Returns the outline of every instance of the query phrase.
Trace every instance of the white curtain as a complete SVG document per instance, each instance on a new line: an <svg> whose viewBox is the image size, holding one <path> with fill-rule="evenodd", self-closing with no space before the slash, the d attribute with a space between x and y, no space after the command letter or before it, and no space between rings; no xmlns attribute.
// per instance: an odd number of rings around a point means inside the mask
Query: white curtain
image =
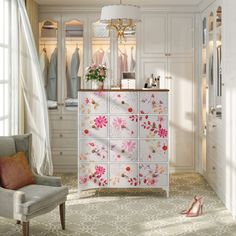
<svg viewBox="0 0 236 236"><path fill-rule="evenodd" d="M14 0L18 8L19 17L20 45L19 44L20 52L20 82L22 89L24 98L25 116L25 128L27 132L32 134L32 156L33 160L32 163L37 173L41 175L53 175L53 168L51 156L50 140L49 135L49 123L47 106L45 94L43 84L43 76L41 71L36 48L29 20L26 12L25 5L23 0Z"/></svg>

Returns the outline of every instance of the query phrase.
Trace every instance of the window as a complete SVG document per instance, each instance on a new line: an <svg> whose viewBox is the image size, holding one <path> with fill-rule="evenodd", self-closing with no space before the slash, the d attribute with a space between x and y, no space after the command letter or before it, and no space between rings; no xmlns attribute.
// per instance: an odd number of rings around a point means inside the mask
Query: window
<svg viewBox="0 0 236 236"><path fill-rule="evenodd" d="M16 112L18 107L18 81L18 75L17 71L18 65L17 40L17 32L18 32L15 28L17 28L17 19L16 8L16 2L8 0L1 0L0 3L0 135L8 135L15 134L17 131L18 117Z"/></svg>

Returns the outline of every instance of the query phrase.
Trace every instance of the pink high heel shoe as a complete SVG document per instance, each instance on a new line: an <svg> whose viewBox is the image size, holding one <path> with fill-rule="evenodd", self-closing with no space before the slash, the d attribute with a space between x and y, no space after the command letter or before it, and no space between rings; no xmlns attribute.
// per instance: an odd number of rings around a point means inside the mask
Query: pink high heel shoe
<svg viewBox="0 0 236 236"><path fill-rule="evenodd" d="M202 198L198 198L196 202L195 202L190 210L186 215L186 217L196 217L203 214L203 198L201 197Z"/></svg>
<svg viewBox="0 0 236 236"><path fill-rule="evenodd" d="M198 200L196 195L195 197L194 195L194 197L190 203L187 209L183 210L181 213L182 214L186 214L191 210L193 206L196 202Z"/></svg>

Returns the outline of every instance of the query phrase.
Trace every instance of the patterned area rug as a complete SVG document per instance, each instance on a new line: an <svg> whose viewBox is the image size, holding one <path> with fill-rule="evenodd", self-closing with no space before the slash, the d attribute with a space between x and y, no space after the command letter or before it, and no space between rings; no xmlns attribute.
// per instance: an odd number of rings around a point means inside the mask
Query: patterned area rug
<svg viewBox="0 0 236 236"><path fill-rule="evenodd" d="M155 190L127 190L125 189L119 190L83 191L79 200L77 193L77 183L75 175L62 175L63 183L69 186L70 190L70 194L67 202L66 217L67 221L66 225L67 229L63 232L60 228L58 208L45 215L34 218L31 222L31 236L54 236L58 235L63 236L123 236L127 235L132 236L185 236L236 236L236 223L214 192L200 175L196 174L172 174L170 181L171 185L170 197L167 199L164 192ZM204 215L196 218L188 218L178 213L185 208L195 193L205 197ZM21 226L15 224L16 221L0 218L0 235L9 236L16 236L21 235Z"/></svg>

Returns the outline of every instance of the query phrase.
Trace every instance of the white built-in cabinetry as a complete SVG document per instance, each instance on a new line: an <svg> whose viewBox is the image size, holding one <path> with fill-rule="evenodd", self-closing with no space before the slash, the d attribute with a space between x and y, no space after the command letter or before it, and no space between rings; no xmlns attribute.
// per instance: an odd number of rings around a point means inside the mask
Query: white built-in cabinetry
<svg viewBox="0 0 236 236"><path fill-rule="evenodd" d="M202 63L201 70L201 83L202 87L201 91L202 97L202 131L201 138L202 142L201 146L202 152L202 164L204 176L223 202L225 202L226 184L226 154L225 150L226 146L225 140L225 127L224 123L225 116L223 106L225 100L224 87L224 80L222 66L223 59L221 50L223 41L222 36L222 27L224 24L222 18L222 13L224 10L221 6L220 1L217 1L203 12L201 20L202 21L201 46L202 54L201 58Z"/></svg>
<svg viewBox="0 0 236 236"><path fill-rule="evenodd" d="M137 52L136 61L136 70L137 88L142 88L147 78L152 74L161 77L160 85L162 90L165 88L170 89L169 99L170 141L170 171L194 171L194 72L194 33L195 17L194 13L172 13L156 11L142 11L142 21L137 28L136 34L133 38L129 38L125 46L115 43L117 39L111 38L111 40L103 39L102 44L110 48L110 63L111 69L109 73L110 80L114 85L119 80L117 69L118 46L121 51L125 51L129 52L131 47L135 48ZM94 48L98 47L99 39L93 37L93 24L99 20L99 12L73 10L64 12L63 9L51 7L49 12L46 7L40 9L39 19L40 23L50 20L56 23L57 27L57 33L56 44L58 48L58 75L57 98L57 105L56 109L50 109L51 137L52 148L54 167L56 171L76 171L77 157L78 148L76 142L73 141L77 139L77 108L69 108L65 106L65 101L68 96L65 77L66 69L65 65L66 43L70 43L70 39L66 40L65 29L65 22L76 21L81 23L83 27L83 37L79 39L79 44L82 48L81 53L81 58L82 62L79 76L83 77L84 68L90 65ZM40 40L40 51L44 45L44 42Z"/></svg>
<svg viewBox="0 0 236 236"><path fill-rule="evenodd" d="M162 88L168 88L170 91L169 101L170 113L170 163L172 171L194 171L194 165L194 14L177 14L152 13L148 14L144 14L142 18L140 38L141 55L140 56L140 78L148 78L152 73L156 76L160 75L161 79L160 83ZM140 80L140 86L143 86L143 80Z"/></svg>

